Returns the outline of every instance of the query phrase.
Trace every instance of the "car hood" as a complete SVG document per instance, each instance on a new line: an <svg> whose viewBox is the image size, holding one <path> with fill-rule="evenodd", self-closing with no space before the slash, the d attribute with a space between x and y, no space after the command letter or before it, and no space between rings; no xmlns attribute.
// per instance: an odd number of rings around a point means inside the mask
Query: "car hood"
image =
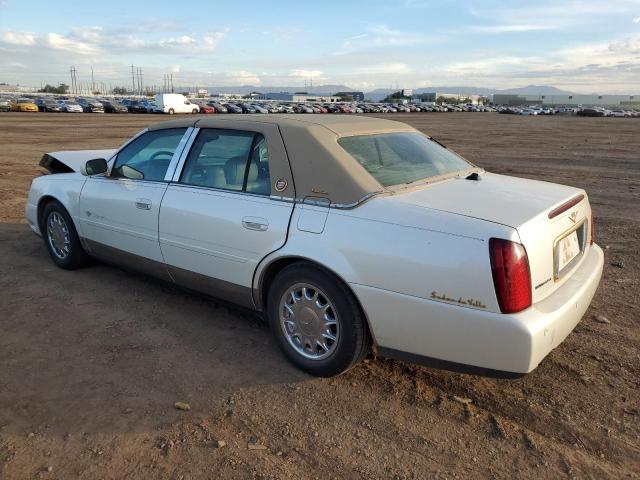
<svg viewBox="0 0 640 480"><path fill-rule="evenodd" d="M405 192L399 191L394 200L399 202L489 221L517 228L542 213L582 192L580 189L546 182L482 172L479 176L479 180L468 180L464 178L455 178L432 184L424 188Z"/></svg>
<svg viewBox="0 0 640 480"><path fill-rule="evenodd" d="M81 167L89 160L100 158L108 160L117 151L114 149L104 149L102 150L87 150L51 152L44 155L40 161L40 165L52 173L62 173L79 172Z"/></svg>

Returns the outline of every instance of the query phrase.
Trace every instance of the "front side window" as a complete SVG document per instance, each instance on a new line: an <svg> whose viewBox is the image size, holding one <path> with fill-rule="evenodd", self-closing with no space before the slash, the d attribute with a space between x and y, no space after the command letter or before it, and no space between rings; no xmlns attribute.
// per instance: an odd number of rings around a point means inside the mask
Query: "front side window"
<svg viewBox="0 0 640 480"><path fill-rule="evenodd" d="M261 133L222 129L201 129L190 151L180 178L180 183L191 185L237 191L243 191L266 195L270 195L269 156L266 138Z"/></svg>
<svg viewBox="0 0 640 480"><path fill-rule="evenodd" d="M392 133L364 135L345 137L338 139L338 143L354 158L384 187L411 183L420 180L465 170L474 167L470 163L420 133L414 132Z"/></svg>
<svg viewBox="0 0 640 480"><path fill-rule="evenodd" d="M169 165L175 151L187 128L175 128L153 131L142 134L119 152L111 173L112 177L128 178L138 180L163 181Z"/></svg>

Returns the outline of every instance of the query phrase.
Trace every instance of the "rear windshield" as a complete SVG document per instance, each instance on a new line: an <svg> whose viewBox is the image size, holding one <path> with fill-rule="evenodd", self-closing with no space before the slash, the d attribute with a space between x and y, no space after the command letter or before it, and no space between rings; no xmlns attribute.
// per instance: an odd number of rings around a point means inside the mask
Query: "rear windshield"
<svg viewBox="0 0 640 480"><path fill-rule="evenodd" d="M338 143L368 171L384 187L411 183L416 181L469 169L472 165L457 155L421 134L416 132L393 133L351 136L338 139Z"/></svg>

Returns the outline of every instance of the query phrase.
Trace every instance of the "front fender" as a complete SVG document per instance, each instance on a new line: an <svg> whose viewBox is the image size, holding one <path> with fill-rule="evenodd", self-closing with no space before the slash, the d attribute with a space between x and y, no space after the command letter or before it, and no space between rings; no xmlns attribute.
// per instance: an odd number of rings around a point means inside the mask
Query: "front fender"
<svg viewBox="0 0 640 480"><path fill-rule="evenodd" d="M87 178L78 173L70 173L66 174L45 175L35 178L32 182L26 207L26 218L31 228L36 234L41 235L40 224L40 214L44 205L49 200L55 200L63 205L71 217L73 221L77 231L81 234L79 227L79 200L82 189Z"/></svg>

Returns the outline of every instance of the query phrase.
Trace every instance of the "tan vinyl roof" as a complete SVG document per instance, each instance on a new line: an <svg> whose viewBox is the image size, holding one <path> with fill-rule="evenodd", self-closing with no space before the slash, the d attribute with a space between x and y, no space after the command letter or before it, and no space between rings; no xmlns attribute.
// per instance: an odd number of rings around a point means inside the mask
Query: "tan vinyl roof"
<svg viewBox="0 0 640 480"><path fill-rule="evenodd" d="M207 128L233 128L246 129L248 124L277 126L285 146L293 178L290 178L289 169L276 164L278 158L270 157L272 173L278 172L278 178L272 178L272 194L301 200L309 197L329 199L332 205L353 205L372 194L383 190L381 184L370 175L366 170L337 143L338 138L343 136L416 130L403 123L379 118L349 115L317 114L222 114L207 116L191 116L150 126L149 130L190 127ZM274 181L285 178L289 185L285 191L277 193L274 189Z"/></svg>

